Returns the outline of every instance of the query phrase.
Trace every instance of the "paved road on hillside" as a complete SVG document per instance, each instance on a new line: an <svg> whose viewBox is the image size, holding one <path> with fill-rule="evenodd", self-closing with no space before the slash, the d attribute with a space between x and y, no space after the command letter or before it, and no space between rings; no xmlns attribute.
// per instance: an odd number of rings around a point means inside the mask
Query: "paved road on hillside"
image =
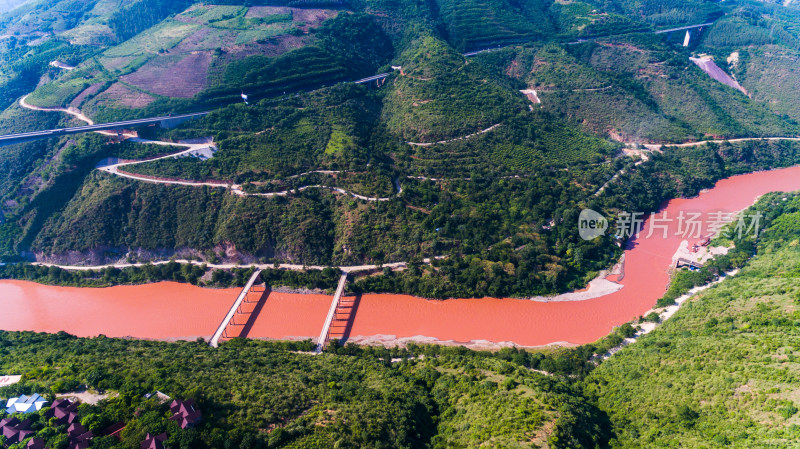
<svg viewBox="0 0 800 449"><path fill-rule="evenodd" d="M75 127L64 128L13 134L0 136L0 146L4 145L67 135L99 131L118 130L139 126L160 123L166 121L188 119L204 116L209 112L201 112L199 113L184 114L172 116L164 116L131 120Z"/></svg>
<svg viewBox="0 0 800 449"><path fill-rule="evenodd" d="M704 27L713 25L715 22L709 22L705 23L681 27L655 31L655 34L660 34L687 30Z"/></svg>
<svg viewBox="0 0 800 449"><path fill-rule="evenodd" d="M775 137L759 137L741 138L719 139L699 141L674 144L642 144L642 146L652 151L659 151L664 148L675 147L681 148L690 147L702 146L710 143L719 144L727 142L730 143L735 143L753 141L800 141L800 137L794 137L779 136Z"/></svg>
<svg viewBox="0 0 800 449"><path fill-rule="evenodd" d="M28 94L20 99L19 103L21 107L32 110L48 112L62 112L73 116L78 119L87 123L85 126L71 127L11 134L0 136L0 146L67 135L91 132L99 132L123 129L165 122L178 122L208 115L208 111L175 115L171 115L137 119L106 123L96 124L79 110L75 108L48 108L35 106L27 102Z"/></svg>
<svg viewBox="0 0 800 449"><path fill-rule="evenodd" d="M0 146L16 143L80 133L115 130L158 123L171 120L189 119L208 115L208 111L195 113L147 118L100 124L95 124L87 117L75 109L53 108L41 108L26 103L27 95L20 100L21 106L34 110L49 111L58 111L70 114L88 123L87 126L46 130L0 136ZM655 34L659 34L692 29L713 25L713 22L708 22L669 29L654 31ZM365 84L387 78L392 72L387 72L356 80L351 82L355 84ZM463 57L472 57L482 53L500 50L504 46L494 46L462 53ZM571 43L581 43L611 36L607 35L581 39Z"/></svg>

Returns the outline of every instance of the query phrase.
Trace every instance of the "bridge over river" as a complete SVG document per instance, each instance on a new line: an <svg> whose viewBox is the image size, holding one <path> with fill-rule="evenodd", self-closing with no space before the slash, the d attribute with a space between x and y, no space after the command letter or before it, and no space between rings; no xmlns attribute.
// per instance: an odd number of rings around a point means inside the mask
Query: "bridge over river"
<svg viewBox="0 0 800 449"><path fill-rule="evenodd" d="M235 300L208 343L212 347L218 347L221 341L236 337L247 337L249 329L257 318L269 296L271 289L267 286L259 282L262 270L258 269L251 276ZM317 342L315 352L320 353L336 333L333 329L339 324L344 323L345 326L353 321L355 310L355 300L351 298L343 298L349 272L343 270Z"/></svg>

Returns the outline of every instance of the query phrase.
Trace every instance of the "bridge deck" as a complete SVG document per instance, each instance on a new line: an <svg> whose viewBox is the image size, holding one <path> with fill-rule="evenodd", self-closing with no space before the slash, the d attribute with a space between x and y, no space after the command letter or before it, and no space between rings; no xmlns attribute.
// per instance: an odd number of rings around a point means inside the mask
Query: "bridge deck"
<svg viewBox="0 0 800 449"><path fill-rule="evenodd" d="M209 345L213 347L218 347L219 341L231 320L234 316L261 273L261 270L256 270L243 288L227 314L220 324L210 340Z"/></svg>
<svg viewBox="0 0 800 449"><path fill-rule="evenodd" d="M316 353L320 353L327 342L331 325L340 301L343 294L347 279L349 273L343 273L341 277L335 294L333 299L319 338L317 341Z"/></svg>
<svg viewBox="0 0 800 449"><path fill-rule="evenodd" d="M191 119L207 115L209 112L201 112L197 113L185 114L171 116L167 116L130 120L98 124L30 132L5 135L0 136L0 146L42 139L67 135L99 131L118 130L138 126L153 124L159 124L163 122L173 122Z"/></svg>
<svg viewBox="0 0 800 449"><path fill-rule="evenodd" d="M673 32L687 30L709 26L713 25L715 23L713 22L707 22L709 23L698 24L681 27L674 28L663 30L655 31L655 34L660 34Z"/></svg>

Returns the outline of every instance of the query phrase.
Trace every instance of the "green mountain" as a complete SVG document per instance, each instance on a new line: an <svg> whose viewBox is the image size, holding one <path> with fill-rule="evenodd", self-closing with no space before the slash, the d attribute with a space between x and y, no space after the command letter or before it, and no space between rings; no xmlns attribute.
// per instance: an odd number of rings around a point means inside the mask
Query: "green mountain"
<svg viewBox="0 0 800 449"><path fill-rule="evenodd" d="M252 262L339 266L408 261L408 268L353 276L352 291L399 292L429 297L526 297L579 289L618 260L624 245L610 236L584 242L576 231L579 210L650 212L672 198L690 197L732 175L800 164L800 143L759 139L800 135L800 7L789 1L523 0L217 0L0 0L0 134L64 128L79 124L201 111L209 114L168 129L147 125L125 135L76 134L0 147L0 262L0 277L85 286L175 280L214 286L243 285ZM716 277L713 270L742 265L741 272L688 301L671 319L604 361L601 356L635 333L640 321L622 325L600 341L579 347L481 352L433 346L394 348L331 345L326 355L310 356L311 342L263 342L234 339L215 351L198 342L173 343L0 332L0 373L23 373L22 383L0 389L0 397L34 392L57 394L84 385L117 395L77 410L82 424L97 433L118 421L128 423L119 440L104 436L93 439L90 448L137 447L147 433L169 432L166 447L282 448L673 447L794 447L798 438L797 334L798 196L787 194L762 197L768 228L758 241L736 241L732 255L696 272L680 271L660 305L669 304L678 293ZM162 260L174 257L239 264L241 268L210 273L174 263L152 268L73 273L24 263L33 260L85 265ZM141 395L157 390L198 401L205 421L196 429L180 429L168 418L166 406ZM270 285L335 288L335 269L306 272L264 271ZM66 429L36 413L30 426L51 448L67 448ZM750 140L654 149L656 145L734 138Z"/></svg>
<svg viewBox="0 0 800 449"><path fill-rule="evenodd" d="M768 212L771 219L758 244L758 254L738 274L694 298L661 326L601 364L585 381L584 390L607 413L613 425L614 447L671 447L678 442L687 447L791 447L797 439L797 409L796 340L798 292L794 281L798 259L798 197L773 194L761 199L755 207Z"/></svg>
<svg viewBox="0 0 800 449"><path fill-rule="evenodd" d="M93 169L104 158L139 159L166 154L163 146L108 143L108 137L90 135L0 147L2 256L10 260L35 258L78 263L157 259L174 255L205 259L339 265L411 261L442 255L458 276L422 266L421 283L364 280L380 291L405 291L429 296L545 294L580 287L620 252L610 237L586 243L567 230L581 207L654 209L661 201L705 187L726 171L695 177L699 180L674 190L666 180L685 176L673 162L653 162L663 173L627 194L613 188L592 195L621 169L621 184L641 182L636 171L622 170L635 162L618 156L623 145L735 137L783 136L798 133L792 105L791 63L762 65L795 51L794 8L755 3L677 2L439 2L383 1L261 4L99 0L90 2L31 2L0 17L0 107L0 128L9 132L60 127L81 123L63 112L33 111L29 108L71 108L98 122L203 109L212 113L171 130L139 129L140 136L153 140L212 139L218 150L210 159L170 158L124 167L132 176L238 186L238 196L212 186L159 184L126 179ZM712 79L688 58L708 52L748 90L749 96ZM653 29L716 21L698 32L688 49L681 46L683 32L654 34ZM484 279L468 268L487 265L503 267ZM383 72L386 78L359 86L346 82ZM736 173L767 164L754 155ZM462 51L491 47L496 50L463 57ZM766 82L770 70L779 71L783 83ZM793 152L772 158L782 165L793 161ZM718 54L739 53L727 67ZM747 19L762 11L771 19Z"/></svg>

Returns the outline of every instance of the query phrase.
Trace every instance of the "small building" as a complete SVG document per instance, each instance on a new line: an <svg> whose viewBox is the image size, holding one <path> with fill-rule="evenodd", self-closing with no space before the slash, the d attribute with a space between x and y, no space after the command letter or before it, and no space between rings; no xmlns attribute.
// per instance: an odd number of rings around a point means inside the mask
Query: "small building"
<svg viewBox="0 0 800 449"><path fill-rule="evenodd" d="M70 440L78 441L89 440L93 438L94 434L78 422L74 422L69 426L67 430Z"/></svg>
<svg viewBox="0 0 800 449"><path fill-rule="evenodd" d="M19 421L17 418L11 417L0 420L0 434L6 438L6 444L16 444L33 435L34 433L30 426L30 420Z"/></svg>
<svg viewBox="0 0 800 449"><path fill-rule="evenodd" d="M35 393L30 396L22 395L18 397L8 399L6 406L6 410L8 414L19 413L32 413L40 410L48 401L38 394Z"/></svg>
<svg viewBox="0 0 800 449"><path fill-rule="evenodd" d="M53 403L50 409L46 414L47 418L55 417L58 425L69 425L74 423L77 418L77 409L80 403L71 401L68 399L56 399Z"/></svg>
<svg viewBox="0 0 800 449"><path fill-rule="evenodd" d="M145 440L140 443L141 449L165 449L163 442L166 441L167 437L168 437L166 433L163 433L155 436L147 432Z"/></svg>
<svg viewBox="0 0 800 449"><path fill-rule="evenodd" d="M202 415L201 411L197 409L195 402L191 399L185 401L181 400L173 400L170 406L170 410L173 415L170 419L177 422L182 429L186 429L196 426L202 419Z"/></svg>
<svg viewBox="0 0 800 449"><path fill-rule="evenodd" d="M688 267L692 271L701 269L702 265L696 262L683 258L678 258L676 262L676 268Z"/></svg>
<svg viewBox="0 0 800 449"><path fill-rule="evenodd" d="M27 443L25 447L25 449L46 449L46 444L44 440L37 438L31 438Z"/></svg>

